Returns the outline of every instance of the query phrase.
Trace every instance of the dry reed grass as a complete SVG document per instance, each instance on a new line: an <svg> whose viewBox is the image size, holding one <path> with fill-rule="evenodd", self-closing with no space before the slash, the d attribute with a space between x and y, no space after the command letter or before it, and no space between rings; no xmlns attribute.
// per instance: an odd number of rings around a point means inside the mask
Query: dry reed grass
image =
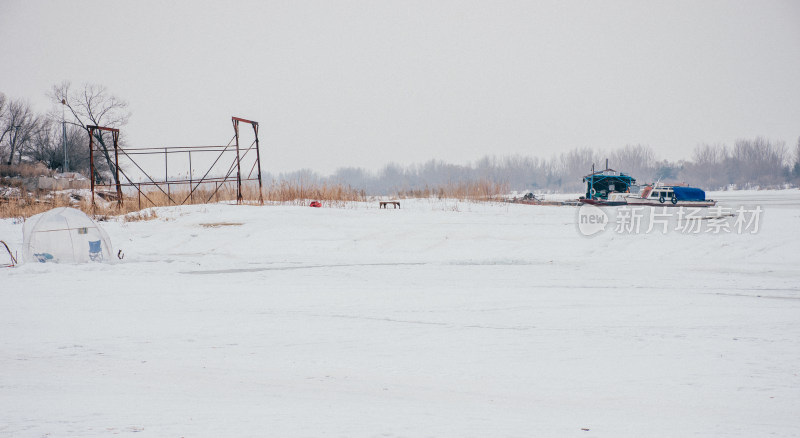
<svg viewBox="0 0 800 438"><path fill-rule="evenodd" d="M225 184L217 188L213 185L198 188L192 193L186 185L181 188L151 186L149 190L125 195L121 206L105 192L97 192L95 206L86 198L77 199L64 192L36 196L27 194L18 199L0 200L0 218L25 218L58 207L71 207L79 209L103 221L117 216L126 221L152 220L158 217L152 207L225 202L236 202L237 194L235 184ZM262 190L264 203L277 204L306 205L312 200L321 201L326 207L343 207L352 202L364 202L370 200L363 191L346 185L326 184L303 184L274 181ZM426 198L453 199L469 201L490 201L509 191L507 184L497 184L487 180L471 182L459 182L416 190L398 191L397 198ZM257 185L247 184L242 188L243 204L259 205L259 191Z"/></svg>
<svg viewBox="0 0 800 438"><path fill-rule="evenodd" d="M22 164L12 165L0 164L0 177L12 177L31 178L45 175L46 176L51 176L55 173L53 170L47 169L44 165L38 164L20 163Z"/></svg>
<svg viewBox="0 0 800 438"><path fill-rule="evenodd" d="M112 216L123 215L137 210L135 204L129 205L124 205L120 210L115 203L104 203L101 199L93 210L90 200L83 199L79 200L73 199L69 195L61 194L54 196L39 198L32 196L24 196L18 199L0 200L0 218L25 218L60 207L69 207L76 208L94 216L100 220L104 220Z"/></svg>
<svg viewBox="0 0 800 438"><path fill-rule="evenodd" d="M292 183L285 181L278 182L273 181L271 185L264 189L264 200L268 202L286 204L304 204L311 200L315 200L320 201L324 204L331 206L341 205L348 202L361 202L369 200L364 191L356 189L346 185L336 184L310 184ZM257 188L253 189L257 194Z"/></svg>
<svg viewBox="0 0 800 438"><path fill-rule="evenodd" d="M228 202L235 203L237 198L236 186L232 184L223 184L218 188L210 183L207 187L199 187L193 192L185 185L181 188L163 186L157 187L151 186L146 190L124 195L121 207L115 199L115 194L107 191L96 191L94 208L90 199L75 199L63 191L55 195L43 193L38 196L26 194L18 199L0 200L0 218L26 218L59 207L71 207L79 209L102 221L118 215L125 221L151 220L158 217L151 207ZM289 204L304 205L310 200L319 200L330 206L336 206L346 202L367 200L364 192L342 185L313 184L295 185L285 182L274 182L262 190L264 202L279 204ZM259 205L259 191L257 185L242 185L243 204Z"/></svg>
<svg viewBox="0 0 800 438"><path fill-rule="evenodd" d="M123 216L122 217L125 222L131 222L146 221L153 220L158 218L156 211L152 209L145 209L135 212L129 213Z"/></svg>
<svg viewBox="0 0 800 438"><path fill-rule="evenodd" d="M422 189L408 190L398 191L397 196L403 198L424 198L455 199L465 201L492 201L509 192L509 186L505 183L496 183L489 180L480 180L476 181L463 181L450 183L438 186L429 187L427 186Z"/></svg>

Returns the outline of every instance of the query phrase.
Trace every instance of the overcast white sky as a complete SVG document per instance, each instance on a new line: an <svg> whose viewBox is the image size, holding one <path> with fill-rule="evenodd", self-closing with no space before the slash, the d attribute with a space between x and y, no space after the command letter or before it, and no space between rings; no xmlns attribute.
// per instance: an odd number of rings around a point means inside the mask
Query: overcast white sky
<svg viewBox="0 0 800 438"><path fill-rule="evenodd" d="M25 97L42 113L50 108L44 93L62 81L101 83L129 103L133 115L124 130L132 147L226 144L232 135L231 115L260 121L264 171L278 172L308 167L326 174L346 165L376 169L391 161L406 164L435 158L463 164L489 154L521 154L545 157L575 147L614 148L628 144L650 144L663 159L687 158L698 143L733 143L736 139L762 136L794 146L800 136L800 1L792 1L388 1L32 1L0 0L0 90L12 98Z"/></svg>

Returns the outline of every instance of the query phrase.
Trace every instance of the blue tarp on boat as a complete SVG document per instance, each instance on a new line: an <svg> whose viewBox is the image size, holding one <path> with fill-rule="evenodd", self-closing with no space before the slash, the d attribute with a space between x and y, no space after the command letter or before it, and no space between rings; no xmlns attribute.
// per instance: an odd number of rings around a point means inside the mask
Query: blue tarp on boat
<svg viewBox="0 0 800 438"><path fill-rule="evenodd" d="M681 201L705 201L705 192L701 189L689 187L673 187L674 194L677 199Z"/></svg>

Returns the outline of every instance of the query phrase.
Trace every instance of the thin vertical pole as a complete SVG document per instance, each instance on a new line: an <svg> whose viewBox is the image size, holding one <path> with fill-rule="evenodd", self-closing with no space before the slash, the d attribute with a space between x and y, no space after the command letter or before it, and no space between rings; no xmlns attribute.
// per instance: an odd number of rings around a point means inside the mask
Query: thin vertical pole
<svg viewBox="0 0 800 438"><path fill-rule="evenodd" d="M237 177L237 204L242 204L243 200L241 189L241 180L240 159L239 150L240 152L239 143L239 137L238 120L233 120L234 130L235 130L236 148Z"/></svg>
<svg viewBox="0 0 800 438"><path fill-rule="evenodd" d="M254 130L255 135L256 151L256 155L258 171L257 176L258 174L259 194L259 201L260 205L264 205L262 186L262 179L260 158L260 154L258 132L258 123L255 121L252 125Z"/></svg>
<svg viewBox="0 0 800 438"><path fill-rule="evenodd" d="M193 202L193 193L192 170L192 166L191 151L188 151L189 159L189 177L190 187L189 185L190 193L190 204L194 203Z"/></svg>
<svg viewBox="0 0 800 438"><path fill-rule="evenodd" d="M119 173L118 154L118 145L119 131L114 131L116 132L112 132L112 136L114 145L115 157L115 172L116 188L118 200L118 208L122 208L123 204L122 192L121 189Z"/></svg>
<svg viewBox="0 0 800 438"><path fill-rule="evenodd" d="M90 179L92 198L91 204L92 206L92 212L94 215L95 204L95 166L93 156L93 138L94 128L89 128L90 140L89 144L90 150Z"/></svg>
<svg viewBox="0 0 800 438"><path fill-rule="evenodd" d="M165 182L167 186L167 189L168 201L171 200L170 186L168 180L168 151L166 147L164 148L165 154Z"/></svg>
<svg viewBox="0 0 800 438"><path fill-rule="evenodd" d="M62 168L62 170L65 174L68 170L67 154L66 137L65 114L65 109L66 103L64 99L62 99L62 141L64 156L64 162Z"/></svg>

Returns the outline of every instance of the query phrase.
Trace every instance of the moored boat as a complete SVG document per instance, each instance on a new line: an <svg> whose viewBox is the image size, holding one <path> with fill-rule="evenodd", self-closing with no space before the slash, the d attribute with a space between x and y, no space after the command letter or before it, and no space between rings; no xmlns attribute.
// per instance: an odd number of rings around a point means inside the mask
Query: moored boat
<svg viewBox="0 0 800 438"><path fill-rule="evenodd" d="M627 200L630 195L629 193L612 192L607 194L607 198L581 198L578 200L582 203L600 206L618 206L627 204Z"/></svg>
<svg viewBox="0 0 800 438"><path fill-rule="evenodd" d="M581 203L602 206L612 206L625 205L627 202L627 196L630 192L630 187L636 184L636 180L627 174L608 168L608 162L606 159L606 169L599 171L594 171L594 164L592 167L592 173L583 177L583 182L586 183L586 194L578 200Z"/></svg>
<svg viewBox="0 0 800 438"><path fill-rule="evenodd" d="M706 199L705 193L702 189L679 185L665 185L657 183L643 187L639 194L635 195L630 195L626 197L627 205L663 206L686 207L710 207L716 205L716 201Z"/></svg>

